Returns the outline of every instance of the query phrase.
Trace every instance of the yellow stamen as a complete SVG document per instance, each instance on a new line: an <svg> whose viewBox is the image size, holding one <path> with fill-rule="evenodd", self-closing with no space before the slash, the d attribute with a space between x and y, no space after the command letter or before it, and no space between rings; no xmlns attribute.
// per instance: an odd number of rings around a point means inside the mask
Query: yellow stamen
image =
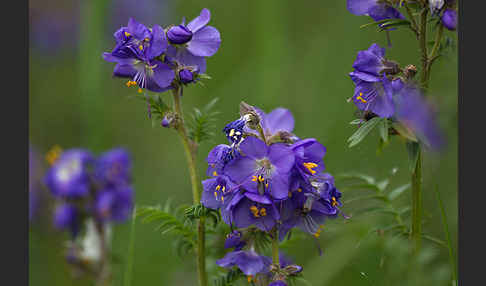
<svg viewBox="0 0 486 286"><path fill-rule="evenodd" d="M251 205L250 210L254 216L255 217L257 218L260 217L258 208L256 206L252 206Z"/></svg>
<svg viewBox="0 0 486 286"><path fill-rule="evenodd" d="M338 203L335 197L330 198L332 199L332 206L334 207L338 205Z"/></svg>
<svg viewBox="0 0 486 286"><path fill-rule="evenodd" d="M60 156L62 152L62 148L58 145L56 144L47 152L45 157L47 162L51 165L53 165L57 160Z"/></svg>
<svg viewBox="0 0 486 286"><path fill-rule="evenodd" d="M215 189L218 191L219 189L220 191L221 186L219 185L217 185Z"/></svg>
<svg viewBox="0 0 486 286"><path fill-rule="evenodd" d="M316 163L310 162L305 162L307 163L303 163L304 167L306 167L309 172L313 175L317 172L316 171L312 169L315 168L318 166Z"/></svg>
<svg viewBox="0 0 486 286"><path fill-rule="evenodd" d="M319 238L320 234L321 234L321 230L319 228L314 234L315 237L318 238Z"/></svg>
<svg viewBox="0 0 486 286"><path fill-rule="evenodd" d="M231 137L234 135L235 131L235 129L231 129L229 135Z"/></svg>
<svg viewBox="0 0 486 286"><path fill-rule="evenodd" d="M216 171L213 171L213 176L217 176L218 175Z"/></svg>
<svg viewBox="0 0 486 286"><path fill-rule="evenodd" d="M138 93L142 93L143 91L140 87L138 90Z"/></svg>
<svg viewBox="0 0 486 286"><path fill-rule="evenodd" d="M136 85L137 85L137 82L129 80L128 82L127 80L126 86L129 87Z"/></svg>
<svg viewBox="0 0 486 286"><path fill-rule="evenodd" d="M130 33L125 31L124 33L126 37L130 37L132 35Z"/></svg>
<svg viewBox="0 0 486 286"><path fill-rule="evenodd" d="M214 192L214 195L217 201L217 192Z"/></svg>
<svg viewBox="0 0 486 286"><path fill-rule="evenodd" d="M251 283L253 276L252 275L248 275L247 278L248 283Z"/></svg>
<svg viewBox="0 0 486 286"><path fill-rule="evenodd" d="M356 97L357 100L361 100L361 102L366 103L367 101L361 97L363 96L363 93L360 92L359 96Z"/></svg>
<svg viewBox="0 0 486 286"><path fill-rule="evenodd" d="M139 49L142 50L143 50L143 45L139 45Z"/></svg>
<svg viewBox="0 0 486 286"><path fill-rule="evenodd" d="M252 176L252 181L256 182L258 180L256 176Z"/></svg>
<svg viewBox="0 0 486 286"><path fill-rule="evenodd" d="M290 192L288 192L288 197L291 198L292 197L292 193Z"/></svg>
<svg viewBox="0 0 486 286"><path fill-rule="evenodd" d="M301 190L303 189L299 188L297 190L299 193L303 191Z"/></svg>
<svg viewBox="0 0 486 286"><path fill-rule="evenodd" d="M222 188L222 192L225 192L226 189L224 185Z"/></svg>
<svg viewBox="0 0 486 286"><path fill-rule="evenodd" d="M224 197L222 195L221 198L222 203L224 203Z"/></svg>
<svg viewBox="0 0 486 286"><path fill-rule="evenodd" d="M148 37L144 39L146 42L149 42L150 40Z"/></svg>
<svg viewBox="0 0 486 286"><path fill-rule="evenodd" d="M260 215L262 216L266 216L267 215L266 210L265 208L261 208L260 211Z"/></svg>
<svg viewBox="0 0 486 286"><path fill-rule="evenodd" d="M269 184L267 183L266 182L265 187L268 188Z"/></svg>
<svg viewBox="0 0 486 286"><path fill-rule="evenodd" d="M263 176L259 175L258 178L259 181L261 182L265 181L264 180Z"/></svg>

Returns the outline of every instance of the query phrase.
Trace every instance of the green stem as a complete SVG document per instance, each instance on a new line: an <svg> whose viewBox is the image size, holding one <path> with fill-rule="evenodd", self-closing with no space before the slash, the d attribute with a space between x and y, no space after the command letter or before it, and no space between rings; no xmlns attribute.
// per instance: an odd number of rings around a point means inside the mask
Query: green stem
<svg viewBox="0 0 486 286"><path fill-rule="evenodd" d="M422 224L422 165L421 150L419 145L416 165L412 174L412 179L411 177L412 185L412 215L411 238L414 243L414 251L417 252L419 251L421 245L422 231L421 232Z"/></svg>
<svg viewBox="0 0 486 286"><path fill-rule="evenodd" d="M273 236L272 243L272 260L274 265L280 266L279 257L279 246L278 233L277 229L276 229Z"/></svg>
<svg viewBox="0 0 486 286"><path fill-rule="evenodd" d="M421 73L420 82L423 89L426 89L428 85L428 65L429 59L428 61L427 44L427 18L428 8L424 7L420 14L419 40L420 49L421 53L421 62L422 66Z"/></svg>
<svg viewBox="0 0 486 286"><path fill-rule="evenodd" d="M405 5L406 10L411 22L411 28L412 30L415 34L417 36L419 35L418 30L418 26L414 16L409 6L408 7L408 3L405 3L404 7Z"/></svg>
<svg viewBox="0 0 486 286"><path fill-rule="evenodd" d="M173 90L174 105L175 111L179 119L179 121L176 128L181 138L185 152L189 170L192 188L193 198L194 205L200 203L201 193L200 182L198 175L196 164L196 147L193 142L189 138L184 121L181 103L182 91L182 87L179 87ZM205 222L204 218L200 218L197 227L197 246L196 253L198 280L200 286L207 286L207 277L205 261Z"/></svg>

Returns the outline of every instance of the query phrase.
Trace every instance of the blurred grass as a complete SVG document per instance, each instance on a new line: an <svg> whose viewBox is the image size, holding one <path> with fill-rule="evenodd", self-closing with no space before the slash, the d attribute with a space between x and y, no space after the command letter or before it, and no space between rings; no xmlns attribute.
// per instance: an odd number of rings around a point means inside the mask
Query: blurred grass
<svg viewBox="0 0 486 286"><path fill-rule="evenodd" d="M348 76L357 51L366 49L373 41L386 46L385 34L376 32L373 28L359 29L360 25L370 22L367 17L356 17L346 12L345 1L226 1L170 1L171 10L159 12L170 17L160 19L159 24L179 23L184 15L191 20L204 7L211 9L212 18L210 24L218 28L222 36L222 45L217 54L208 60L208 73L213 79L205 82L205 87L196 86L186 89L183 108L187 112L195 106L202 106L215 97L221 98L216 107L221 111L214 140L201 145L198 160L202 175L207 153L214 145L226 141L219 129L238 116L238 104L242 100L268 111L281 105L292 111L296 120L295 132L301 137L315 137L327 147L326 169L334 175L351 171L361 172L380 178L386 177L392 168L399 168L391 184L398 186L409 181L405 145L395 138L380 155L375 154L379 136L371 136L355 148L347 149L346 140L355 130L349 123L354 117L355 105L345 102L353 93L353 85ZM108 17L113 17L105 1L86 1L84 6L94 2L93 11L82 9L80 44L76 49L60 49L55 56L47 55L32 44L30 52L30 131L30 142L43 153L56 143L64 148L83 147L98 152L122 145L133 153L136 205L154 205L172 198L174 205L192 200L182 147L172 131L161 128L152 128L144 104L127 98L136 91L126 88L122 79L112 79L113 65L102 60L101 53L111 49L113 31L107 27ZM390 285L386 281L397 281L405 285L424 285L420 281L435 281L436 285L443 285L449 276L447 249L432 245L431 273L436 273L438 278L434 280L421 270L414 271L404 262L393 260L393 252L407 254L406 242L399 240L388 243L375 235L368 237L356 248L358 241L383 218L377 216L354 217L347 224L340 218L330 223L319 239L325 255L319 257L313 243L304 243L288 250L298 264L304 265L306 278L313 285ZM432 73L430 94L436 99L440 112L440 122L447 135L449 145L443 154L426 154L424 165L424 184L425 230L434 236L445 240L433 187L438 184L447 216L452 245L457 244L457 57L453 55L437 62ZM176 257L170 237L160 237L151 226L136 223L135 261L132 274L132 285L195 285L193 259ZM51 285L88 285L84 280L72 282L63 257L63 235L52 230L50 223L51 214L47 211L30 231L30 284L34 286ZM387 50L387 57L403 64L418 64L418 49L411 31L400 30L391 33L393 47ZM131 227L128 223L116 226L113 245L115 254L123 260L114 266L115 286L122 284ZM351 204L342 208L346 214L354 214L363 204ZM397 269L379 267L383 256L390 260ZM343 194L345 200L360 194L350 191ZM399 202L404 205L410 198L408 192Z"/></svg>

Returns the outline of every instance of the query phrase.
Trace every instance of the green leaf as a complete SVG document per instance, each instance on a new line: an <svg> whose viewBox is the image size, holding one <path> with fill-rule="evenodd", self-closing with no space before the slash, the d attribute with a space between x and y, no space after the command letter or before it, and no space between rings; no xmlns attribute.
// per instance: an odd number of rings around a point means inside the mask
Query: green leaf
<svg viewBox="0 0 486 286"><path fill-rule="evenodd" d="M188 123L189 136L192 141L199 143L206 140L210 138L214 135L211 129L213 129L213 123L215 120L215 116L220 113L212 110L219 98L215 98L207 104L202 110L195 108L193 114L191 115L191 119Z"/></svg>
<svg viewBox="0 0 486 286"><path fill-rule="evenodd" d="M410 21L404 19L400 19L398 20L394 20L388 21L383 23L383 26L379 26L380 31L386 31L388 28L393 27L406 26L410 26Z"/></svg>
<svg viewBox="0 0 486 286"><path fill-rule="evenodd" d="M384 191L388 185L389 183L389 179L385 179L382 181L377 183L376 185L380 191Z"/></svg>
<svg viewBox="0 0 486 286"><path fill-rule="evenodd" d="M379 125L379 130L381 138L385 144L386 143L387 143L389 139L389 133L388 129L389 129L388 125L388 121L389 120L385 119L381 121Z"/></svg>
<svg viewBox="0 0 486 286"><path fill-rule="evenodd" d="M407 184L400 186L393 190L388 194L388 198L389 200L393 200L399 197L405 191L411 187L411 183L407 183Z"/></svg>
<svg viewBox="0 0 486 286"><path fill-rule="evenodd" d="M374 117L365 123L347 140L349 143L349 147L352 147L356 145L362 141L369 133L372 130L376 127L378 123L384 119L379 117Z"/></svg>
<svg viewBox="0 0 486 286"><path fill-rule="evenodd" d="M349 124L353 125L357 125L361 124L364 120L360 119L356 119L352 120Z"/></svg>
<svg viewBox="0 0 486 286"><path fill-rule="evenodd" d="M398 122L393 122L392 127L393 128L402 136L411 141L418 142L418 141L417 137L413 134L413 132L402 124Z"/></svg>
<svg viewBox="0 0 486 286"><path fill-rule="evenodd" d="M407 141L406 145L409 161L409 168L411 172L414 172L416 164L417 164L419 149L420 147L418 143L414 142Z"/></svg>
<svg viewBox="0 0 486 286"><path fill-rule="evenodd" d="M368 183L369 184L373 184L375 183L375 179L371 176L365 174L357 173L346 173L342 174L339 174L335 176L336 181L337 180L352 179L359 179L364 181Z"/></svg>

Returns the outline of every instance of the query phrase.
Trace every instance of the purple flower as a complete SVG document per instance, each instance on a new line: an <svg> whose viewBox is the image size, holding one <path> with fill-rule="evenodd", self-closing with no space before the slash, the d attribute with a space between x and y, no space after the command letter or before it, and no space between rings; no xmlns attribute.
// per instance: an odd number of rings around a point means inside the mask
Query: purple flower
<svg viewBox="0 0 486 286"><path fill-rule="evenodd" d="M225 175L219 175L219 176L202 181L203 187L203 191L202 195L201 202L205 207L213 209L219 209L223 205L225 201L234 189L236 185Z"/></svg>
<svg viewBox="0 0 486 286"><path fill-rule="evenodd" d="M78 234L79 230L79 215L77 209L73 206L69 204L60 204L56 209L54 215L54 226L61 230L66 230L66 229L70 231L73 238Z"/></svg>
<svg viewBox="0 0 486 286"><path fill-rule="evenodd" d="M62 153L61 156L47 173L45 178L45 182L55 197L74 198L85 197L89 192L90 186L90 178L88 172L87 167L93 163L93 157L91 153L82 149L73 149Z"/></svg>
<svg viewBox="0 0 486 286"><path fill-rule="evenodd" d="M263 273L268 272L268 265L264 257L259 255L255 252L250 250L246 251L239 250L227 253L223 258L216 261L216 264L222 267L229 268L236 266L247 276L253 276L259 273Z"/></svg>
<svg viewBox="0 0 486 286"><path fill-rule="evenodd" d="M127 151L122 148L117 148L104 153L96 160L96 164L94 170L95 176L100 184L105 187L110 187L125 186L131 184L131 159Z"/></svg>
<svg viewBox="0 0 486 286"><path fill-rule="evenodd" d="M356 85L352 99L355 104L360 110L372 112L377 115L384 118L392 117L394 115L395 109L393 102L393 87L395 86L385 75L379 81L373 82L364 81L356 77L353 71L350 75Z"/></svg>
<svg viewBox="0 0 486 286"><path fill-rule="evenodd" d="M114 76L132 79L127 82L127 86L138 85L140 89L146 89L156 92L162 92L172 88L171 83L175 77L174 73L169 65L156 58L166 51L168 45L164 31L159 25L154 25L151 30L131 18L130 19L127 27L123 27L114 34L117 44L111 53L104 53L103 57L106 61L117 63L114 70Z"/></svg>
<svg viewBox="0 0 486 286"><path fill-rule="evenodd" d="M221 144L216 146L210 151L206 160L208 164L207 175L215 177L223 173L223 169L226 165L228 163L239 155L238 151L232 147L225 144Z"/></svg>
<svg viewBox="0 0 486 286"><path fill-rule="evenodd" d="M379 0L347 0L347 8L352 14L359 15L366 15L371 17L375 21L380 21L386 19L405 19L405 17L395 8Z"/></svg>
<svg viewBox="0 0 486 286"><path fill-rule="evenodd" d="M407 83L394 98L397 108L397 112L396 117L399 122L403 123L406 127L410 128L419 139L427 145L435 149L442 148L445 142L436 120L435 115L430 105L423 98L418 88Z"/></svg>
<svg viewBox="0 0 486 286"><path fill-rule="evenodd" d="M295 123L294 118L292 114L288 109L282 108L277 108L273 110L267 114L260 109L256 107L254 108L258 115L260 120L260 124L263 130L265 137L268 139L280 132L292 133ZM245 125L244 132L248 133L252 133L259 136L258 132L246 126Z"/></svg>
<svg viewBox="0 0 486 286"><path fill-rule="evenodd" d="M299 140L291 146L292 149L295 155L295 165L297 169L304 178L311 176L323 171L325 169L323 160L326 150L326 148L314 138L309 138L307 139Z"/></svg>
<svg viewBox="0 0 486 286"><path fill-rule="evenodd" d="M199 57L209 57L215 54L219 47L221 42L219 30L211 26L206 26L210 19L210 11L204 7L199 16L194 19L186 25L183 23L180 25L172 27L167 31L167 37L172 44L181 45L185 45L182 47L177 47L181 49L186 49L193 55Z"/></svg>
<svg viewBox="0 0 486 286"><path fill-rule="evenodd" d="M441 19L442 23L447 29L452 31L455 30L456 30L457 24L457 13L455 10L451 9L446 9L443 14Z"/></svg>
<svg viewBox="0 0 486 286"><path fill-rule="evenodd" d="M236 251L241 250L246 244L246 242L240 239L242 235L240 231L234 230L226 236L225 244L224 247L227 248L234 248L235 250Z"/></svg>
<svg viewBox="0 0 486 286"><path fill-rule="evenodd" d="M238 228L245 228L253 225L263 231L270 231L275 226L276 222L280 219L280 215L273 201L268 196L264 195L262 196L254 193L246 192L244 194L238 193L234 195L229 203L224 205L222 209L222 216L228 218L224 221L229 224L233 224Z"/></svg>
<svg viewBox="0 0 486 286"><path fill-rule="evenodd" d="M276 280L278 281L274 281L267 285L270 286L287 286L287 285L284 281L280 280Z"/></svg>
<svg viewBox="0 0 486 286"><path fill-rule="evenodd" d="M101 191L97 197L95 205L96 213L97 217L102 221L115 221L120 222L124 221L128 219L131 213L133 206L133 192L132 187L126 186L121 188L113 189L109 189Z"/></svg>
<svg viewBox="0 0 486 286"><path fill-rule="evenodd" d="M228 141L234 145L238 145L243 139L243 137L245 133L245 126L249 119L249 116L243 116L238 119L234 121L229 123L224 127L222 131L226 134Z"/></svg>
<svg viewBox="0 0 486 286"><path fill-rule="evenodd" d="M277 199L283 199L287 197L289 188L289 174L294 164L295 158L294 154L291 148L282 143L276 143L268 146L260 139L250 136L239 145L239 149L242 155L228 163L223 170L234 182L243 186L246 191L259 195L268 194Z"/></svg>

